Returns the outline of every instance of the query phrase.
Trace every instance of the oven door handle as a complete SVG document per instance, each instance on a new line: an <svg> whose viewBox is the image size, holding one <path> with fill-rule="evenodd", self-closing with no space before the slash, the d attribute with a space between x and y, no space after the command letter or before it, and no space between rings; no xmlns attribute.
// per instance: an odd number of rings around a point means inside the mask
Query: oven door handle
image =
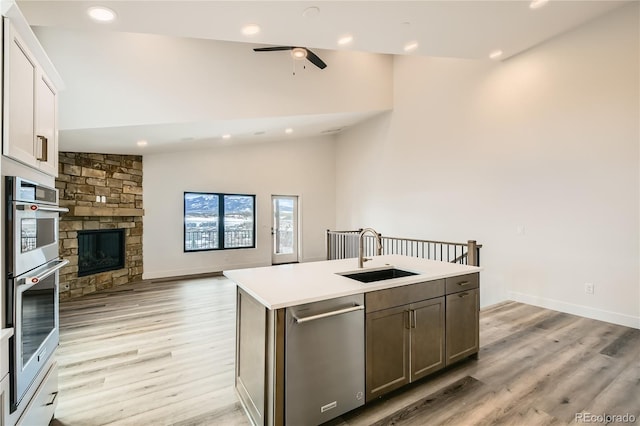
<svg viewBox="0 0 640 426"><path fill-rule="evenodd" d="M52 212L65 213L69 212L69 209L65 207L47 206L40 205L36 204L17 204L16 207L17 210L26 210L37 211Z"/></svg>
<svg viewBox="0 0 640 426"><path fill-rule="evenodd" d="M33 276L29 276L24 278L24 284L19 284L22 291L25 291L62 268L68 264L69 264L69 260L65 259L56 263L56 265L46 270L41 274Z"/></svg>

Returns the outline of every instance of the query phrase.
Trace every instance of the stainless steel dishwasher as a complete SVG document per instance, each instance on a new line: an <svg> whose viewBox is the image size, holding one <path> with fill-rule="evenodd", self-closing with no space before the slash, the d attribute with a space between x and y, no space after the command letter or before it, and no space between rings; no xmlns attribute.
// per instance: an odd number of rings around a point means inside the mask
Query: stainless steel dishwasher
<svg viewBox="0 0 640 426"><path fill-rule="evenodd" d="M292 426L318 425L364 404L365 378L364 303L363 294L332 299L293 307L286 309L285 368L285 424Z"/></svg>

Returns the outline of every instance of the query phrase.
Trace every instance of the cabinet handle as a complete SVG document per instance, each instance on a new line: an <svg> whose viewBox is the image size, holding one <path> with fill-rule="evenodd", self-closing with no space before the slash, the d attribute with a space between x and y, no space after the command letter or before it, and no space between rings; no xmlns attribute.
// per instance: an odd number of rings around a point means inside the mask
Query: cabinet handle
<svg viewBox="0 0 640 426"><path fill-rule="evenodd" d="M413 310L411 310L411 316L412 324L410 324L410 328L416 328L417 324L417 313L415 309Z"/></svg>
<svg viewBox="0 0 640 426"><path fill-rule="evenodd" d="M37 160L42 161L48 161L48 140L45 136L39 135L37 135L37 138L40 143L36 155Z"/></svg>
<svg viewBox="0 0 640 426"><path fill-rule="evenodd" d="M468 281L461 281L463 282L459 282L458 285L461 286L465 286L470 284L470 282Z"/></svg>
<svg viewBox="0 0 640 426"><path fill-rule="evenodd" d="M404 317L405 321L405 328L410 329L411 327L411 311L405 311L405 315L406 314Z"/></svg>
<svg viewBox="0 0 640 426"><path fill-rule="evenodd" d="M471 293L465 292L464 293L460 293L458 296L459 298L463 298L469 295Z"/></svg>
<svg viewBox="0 0 640 426"><path fill-rule="evenodd" d="M298 317L294 314L293 317L294 321L299 324L339 315L353 312L365 309L364 305L358 305L354 305L354 306L319 314L306 317Z"/></svg>
<svg viewBox="0 0 640 426"><path fill-rule="evenodd" d="M47 406L53 405L58 395L58 391L51 393L52 397L49 402L44 405Z"/></svg>

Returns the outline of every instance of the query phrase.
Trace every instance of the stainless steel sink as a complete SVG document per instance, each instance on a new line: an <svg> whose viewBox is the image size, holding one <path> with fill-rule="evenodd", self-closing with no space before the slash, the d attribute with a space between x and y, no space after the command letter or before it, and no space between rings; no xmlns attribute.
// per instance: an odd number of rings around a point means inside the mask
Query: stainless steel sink
<svg viewBox="0 0 640 426"><path fill-rule="evenodd" d="M339 274L348 278L356 280L362 282L367 283L386 280L414 275L418 275L417 273L398 269L394 268L388 268L386 269L374 270L363 272L358 272Z"/></svg>

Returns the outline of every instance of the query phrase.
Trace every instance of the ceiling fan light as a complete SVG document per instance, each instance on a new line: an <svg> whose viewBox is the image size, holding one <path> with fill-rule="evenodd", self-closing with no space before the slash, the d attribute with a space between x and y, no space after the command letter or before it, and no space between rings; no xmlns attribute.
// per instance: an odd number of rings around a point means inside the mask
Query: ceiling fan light
<svg viewBox="0 0 640 426"><path fill-rule="evenodd" d="M303 48L297 47L292 49L291 54L295 59L303 59L307 57L307 50Z"/></svg>

